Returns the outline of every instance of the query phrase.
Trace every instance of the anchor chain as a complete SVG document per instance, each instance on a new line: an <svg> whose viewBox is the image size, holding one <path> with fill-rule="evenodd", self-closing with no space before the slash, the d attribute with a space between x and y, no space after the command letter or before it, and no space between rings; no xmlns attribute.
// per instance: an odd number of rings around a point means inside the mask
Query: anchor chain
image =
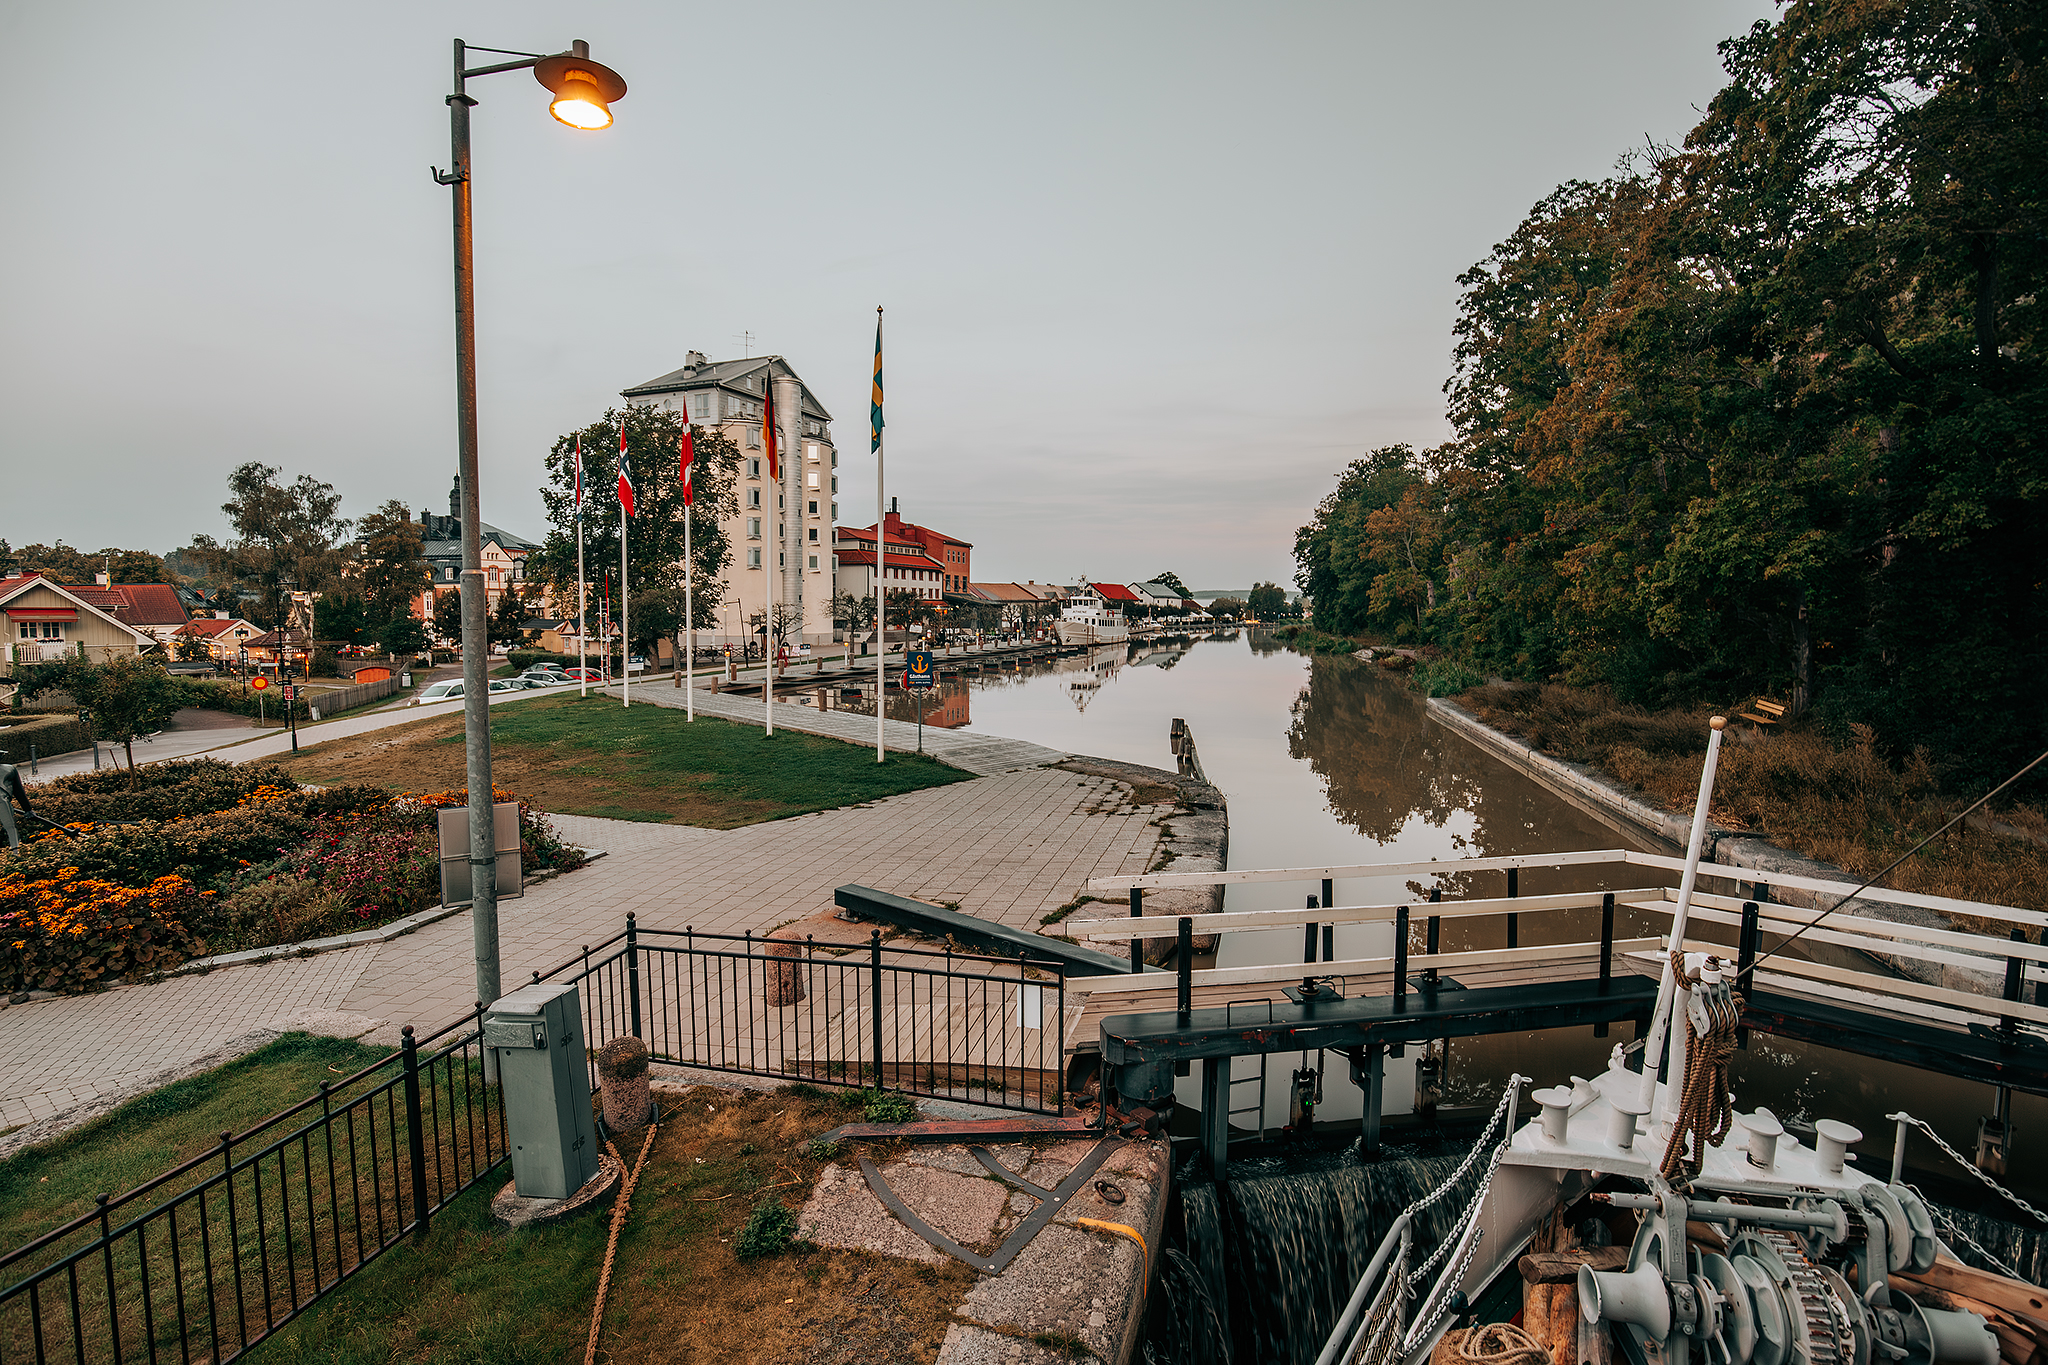
<svg viewBox="0 0 2048 1365"><path fill-rule="evenodd" d="M1986 1186L2002 1196L2014 1205L2044 1224L2048 1224L2048 1215L2012 1191L2005 1188L1973 1162L1966 1159L1952 1147L1926 1122L1909 1114L1902 1113L1894 1117L1914 1126L1924 1133L1948 1156Z"/></svg>

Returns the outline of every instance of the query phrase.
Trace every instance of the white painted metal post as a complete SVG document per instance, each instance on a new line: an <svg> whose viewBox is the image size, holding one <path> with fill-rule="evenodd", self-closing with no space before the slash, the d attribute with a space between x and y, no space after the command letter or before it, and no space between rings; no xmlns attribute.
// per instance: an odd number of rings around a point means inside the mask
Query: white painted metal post
<svg viewBox="0 0 2048 1365"><path fill-rule="evenodd" d="M1714 715L1703 765L1679 895L1673 915L1669 952L1665 956L1654 1016L1645 1043L1640 1098L1647 1112L1650 1108L1672 1025L1677 982L1672 963L1674 953L1682 956L1690 906L1695 887L1722 737L1727 723L1726 718ZM1651 1121L1667 1116L1674 1105L1673 1097L1682 1087L1684 1078L1674 1070L1664 1105L1659 1106Z"/></svg>

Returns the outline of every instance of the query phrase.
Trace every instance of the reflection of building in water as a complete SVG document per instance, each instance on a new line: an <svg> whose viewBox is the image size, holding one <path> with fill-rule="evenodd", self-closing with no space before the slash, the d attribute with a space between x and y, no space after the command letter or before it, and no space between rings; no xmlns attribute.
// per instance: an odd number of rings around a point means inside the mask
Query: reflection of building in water
<svg viewBox="0 0 2048 1365"><path fill-rule="evenodd" d="M958 728L970 723L969 689L964 682L955 681L946 684L934 694L926 697L924 724L941 728Z"/></svg>

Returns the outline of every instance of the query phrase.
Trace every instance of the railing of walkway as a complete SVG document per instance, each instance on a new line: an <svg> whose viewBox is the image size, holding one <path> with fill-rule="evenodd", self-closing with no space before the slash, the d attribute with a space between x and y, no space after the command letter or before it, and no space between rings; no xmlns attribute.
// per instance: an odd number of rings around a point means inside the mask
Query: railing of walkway
<svg viewBox="0 0 2048 1365"><path fill-rule="evenodd" d="M1058 962L886 945L877 930L861 945L641 928L631 915L623 932L534 979L576 982L590 1046L628 1033L645 1041L654 1062L821 1084L879 1087L1027 1112L1059 1113L1065 1104L1064 1055L1067 985Z"/></svg>
<svg viewBox="0 0 2048 1365"><path fill-rule="evenodd" d="M225 1361L239 1357L399 1242L425 1233L436 1210L502 1166L508 1156L500 1095L483 1081L480 1015L473 1013L420 1041L406 1028L401 1051L238 1133L223 1132L217 1146L124 1193L98 1196L96 1208L0 1258L0 1359L46 1362Z"/></svg>

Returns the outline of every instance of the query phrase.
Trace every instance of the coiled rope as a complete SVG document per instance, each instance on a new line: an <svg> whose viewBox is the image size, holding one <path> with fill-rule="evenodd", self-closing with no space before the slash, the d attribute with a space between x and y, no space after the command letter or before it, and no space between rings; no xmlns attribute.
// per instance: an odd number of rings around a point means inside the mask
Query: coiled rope
<svg viewBox="0 0 2048 1365"><path fill-rule="evenodd" d="M1466 1365L1552 1365L1548 1348L1538 1343L1522 1328L1506 1323L1490 1323L1472 1329L1454 1347L1455 1358Z"/></svg>
<svg viewBox="0 0 2048 1365"><path fill-rule="evenodd" d="M1729 1068L1734 1054L1742 1007L1740 997L1733 993L1710 996L1708 1028L1704 1036L1695 1033L1690 1010L1685 1011L1686 1063L1681 1098L1661 1167L1662 1178L1675 1186L1686 1184L1700 1173L1706 1146L1718 1146L1732 1130L1733 1113L1729 1087ZM1701 983L1700 975L1686 973L1682 955L1674 949L1671 956L1674 978L1695 989Z"/></svg>
<svg viewBox="0 0 2048 1365"><path fill-rule="evenodd" d="M658 1122L649 1122L640 1153L633 1167L625 1176L614 1208L608 1241L590 1327L586 1355L586 1365L595 1365L603 1313L613 1270L618 1242L629 1210L631 1197L658 1128ZM613 1143L607 1138L606 1148L624 1169L624 1163Z"/></svg>

